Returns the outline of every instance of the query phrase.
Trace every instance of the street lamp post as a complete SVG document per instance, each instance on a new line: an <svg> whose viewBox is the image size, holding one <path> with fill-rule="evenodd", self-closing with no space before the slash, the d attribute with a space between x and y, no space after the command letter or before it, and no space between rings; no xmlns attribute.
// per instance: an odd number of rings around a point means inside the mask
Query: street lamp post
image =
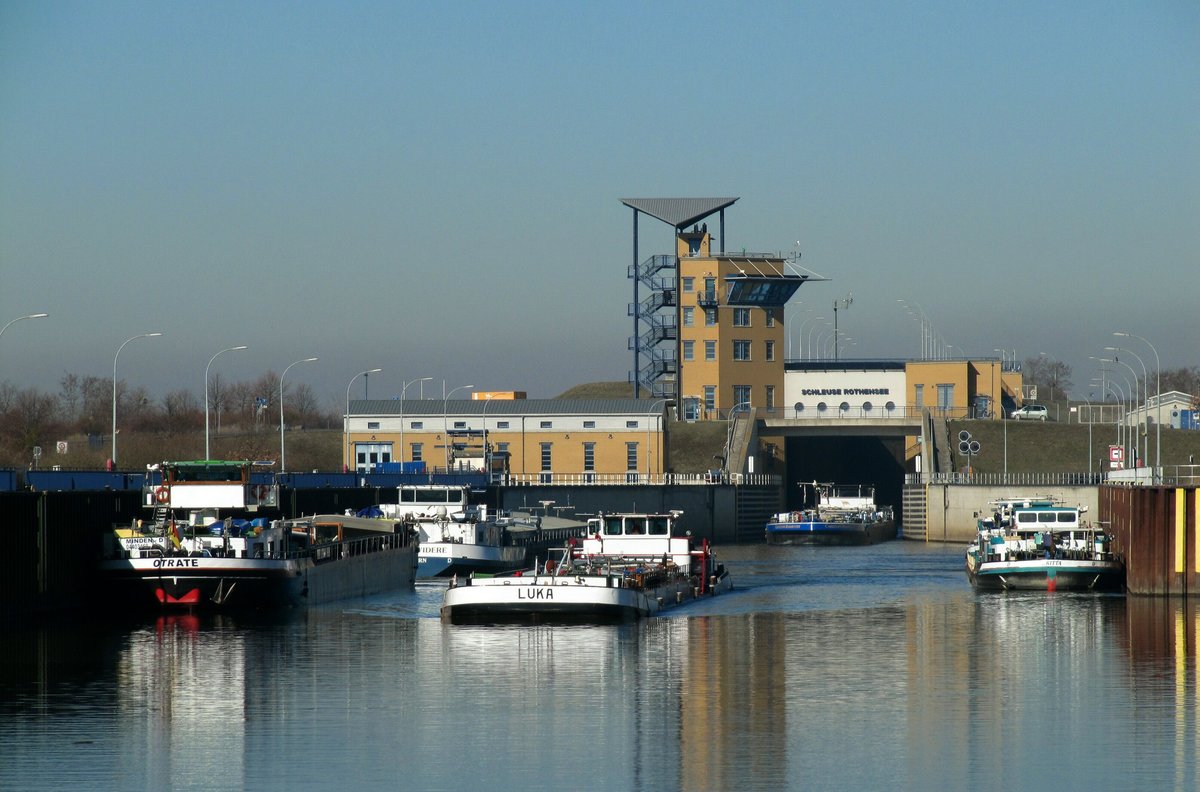
<svg viewBox="0 0 1200 792"><path fill-rule="evenodd" d="M482 439L483 449L484 469L488 482L491 483L490 454L489 446L487 440L486 413L491 400L494 398L494 394L488 394L485 399L485 403L483 407L481 420L482 426Z"/></svg>
<svg viewBox="0 0 1200 792"><path fill-rule="evenodd" d="M651 461L650 416L654 414L659 405L665 406L674 401L668 398L666 399L660 399L653 402L647 418L646 435L647 483L649 483L652 472Z"/></svg>
<svg viewBox="0 0 1200 792"><path fill-rule="evenodd" d="M811 353L806 353L804 329L809 322L821 321L826 320L824 316L817 315L817 316L808 317L801 321L800 330L800 353L803 358L808 359L811 357ZM811 338L813 331L810 327L809 332L809 349L811 349Z"/></svg>
<svg viewBox="0 0 1200 792"><path fill-rule="evenodd" d="M1138 434L1137 425L1135 421L1132 417L1135 402L1139 399L1137 384L1137 376L1136 371L1128 363L1113 358L1111 362L1117 363L1123 366L1130 371L1132 378L1132 382L1125 380L1128 390L1130 407L1126 419L1130 421L1127 436L1132 435L1134 451L1135 461L1140 457L1140 453L1138 443ZM1123 380L1124 374L1120 372ZM1145 461L1143 457L1141 461Z"/></svg>
<svg viewBox="0 0 1200 792"><path fill-rule="evenodd" d="M115 471L117 463L117 429L116 425L117 403L117 361L120 353L126 345L137 339L163 336L161 332L150 333L137 335L126 340L119 346L114 356L113 373L112 412L112 445L111 464Z"/></svg>
<svg viewBox="0 0 1200 792"><path fill-rule="evenodd" d="M214 354L207 364L205 374L205 460L210 459L209 411L209 393L208 389L209 375L209 370L214 360L220 355L226 352L244 350L248 348L245 344L233 347L223 349Z"/></svg>
<svg viewBox="0 0 1200 792"><path fill-rule="evenodd" d="M1155 355L1156 371L1156 443L1155 476L1159 475L1159 468L1161 463L1161 367L1158 353L1153 344L1143 337L1131 333L1115 332L1114 336L1136 338L1149 346Z"/></svg>
<svg viewBox="0 0 1200 792"><path fill-rule="evenodd" d="M832 334L832 326L827 320L824 327L810 331L810 344L812 343L814 332L816 336L816 349L817 359L823 359L824 355L823 350L827 344L829 337L826 333Z"/></svg>
<svg viewBox="0 0 1200 792"><path fill-rule="evenodd" d="M1088 429L1089 443L1088 460L1089 466L1088 470L1089 478L1089 483L1093 483L1092 478L1093 467L1092 460L1093 449L1092 440L1092 413L1090 400L1085 397L1083 398L1088 407Z"/></svg>
<svg viewBox="0 0 1200 792"><path fill-rule="evenodd" d="M1104 396L1111 395L1119 399L1124 398L1116 384L1103 379L1093 379L1091 383L1100 385ZM1118 447L1124 448L1124 444L1122 438L1122 423L1117 423L1117 443Z"/></svg>
<svg viewBox="0 0 1200 792"><path fill-rule="evenodd" d="M346 462L344 466L349 471L349 463L354 461L350 445L349 421L350 409L350 390L353 383L359 376L366 376L372 373L377 373L382 371L381 367L357 373L351 378L347 386L346 395L346 412L344 422L344 427L347 443L346 449L347 451ZM355 465L355 471L357 474L357 468Z"/></svg>
<svg viewBox="0 0 1200 792"><path fill-rule="evenodd" d="M421 377L402 384L402 391L400 403L400 452L401 472L403 472L403 467L405 459L404 430L404 404L405 394L407 387L421 381L423 389L423 382L431 380L433 377Z"/></svg>
<svg viewBox="0 0 1200 792"><path fill-rule="evenodd" d="M896 302L900 303L908 315L918 322L919 326L919 334L920 338L919 347L920 349L919 358L923 358L925 349L925 327L924 320L914 312L907 302L907 301L901 298L897 298Z"/></svg>
<svg viewBox="0 0 1200 792"><path fill-rule="evenodd" d="M467 389L473 389L475 385L465 385L455 387L448 392L444 398L444 409L443 416L444 420L443 437L445 468L446 473L450 473L449 464L449 453L450 443L448 431L448 401L450 396L458 390Z"/></svg>
<svg viewBox="0 0 1200 792"><path fill-rule="evenodd" d="M801 333L801 342L803 338L802 332L803 324L809 317L800 318L797 314L813 313L814 308L806 308L801 311L793 311L793 316L788 320L787 329L787 349L785 355L787 359L792 359L792 333L793 329L799 329ZM801 349L801 356L803 356L803 349Z"/></svg>
<svg viewBox="0 0 1200 792"><path fill-rule="evenodd" d="M1111 387L1119 401L1121 412L1119 423L1118 444L1124 449L1128 450L1130 430L1128 423L1128 411L1126 407L1128 382L1121 373L1111 369L1106 369L1109 374L1115 373L1121 375L1121 383L1114 380L1104 382L1107 387ZM1134 456L1136 457L1136 450Z"/></svg>
<svg viewBox="0 0 1200 792"><path fill-rule="evenodd" d="M1135 357L1138 361L1143 371L1142 386L1142 406L1139 410L1139 414L1143 415L1147 424L1147 429L1144 435L1145 439L1143 443L1144 451L1144 458L1148 464L1149 456L1148 449L1149 437L1148 432L1149 410L1148 379L1148 372L1144 362L1136 353L1129 349L1118 347L1105 347L1106 350L1115 352L1125 352ZM1135 384L1136 386L1136 372L1134 372Z"/></svg>
<svg viewBox="0 0 1200 792"><path fill-rule="evenodd" d="M297 361L285 368L280 378L279 398L280 412L280 473L286 472L285 452L284 395L284 379L287 373L292 367L301 363L318 361L318 357L311 357Z"/></svg>
<svg viewBox="0 0 1200 792"><path fill-rule="evenodd" d="M15 318L4 325L0 330L0 335L13 324L21 320L30 319L43 318L48 317L49 313L41 313L31 314Z"/></svg>

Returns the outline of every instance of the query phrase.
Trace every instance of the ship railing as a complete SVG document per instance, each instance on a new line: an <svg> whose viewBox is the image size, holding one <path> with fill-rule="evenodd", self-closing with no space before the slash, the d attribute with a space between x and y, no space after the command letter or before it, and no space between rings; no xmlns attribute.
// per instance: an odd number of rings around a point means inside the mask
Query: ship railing
<svg viewBox="0 0 1200 792"><path fill-rule="evenodd" d="M385 533L313 545L302 549L289 551L285 557L292 559L310 557L318 564L353 556L368 555L386 550L407 547L413 543L407 531L398 533Z"/></svg>
<svg viewBox="0 0 1200 792"><path fill-rule="evenodd" d="M732 485L777 486L782 485L782 477L770 474L740 474L717 470L713 470L703 473L672 473L652 474L631 472L622 474L580 473L557 473L505 474L500 482L506 486L603 486L636 485L663 486L671 485L680 486Z"/></svg>
<svg viewBox="0 0 1200 792"><path fill-rule="evenodd" d="M973 472L909 473L905 475L905 485L944 484L996 486L1093 486L1104 482L1102 473L1074 472L1001 472L986 473L974 471Z"/></svg>

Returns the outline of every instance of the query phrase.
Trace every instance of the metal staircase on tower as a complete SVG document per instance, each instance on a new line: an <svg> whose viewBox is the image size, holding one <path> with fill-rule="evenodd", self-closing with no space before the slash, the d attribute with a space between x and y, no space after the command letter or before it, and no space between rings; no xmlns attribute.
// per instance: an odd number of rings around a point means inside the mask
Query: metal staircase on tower
<svg viewBox="0 0 1200 792"><path fill-rule="evenodd" d="M679 367L676 349L678 330L675 308L677 304L676 277L678 258L673 255L654 255L638 265L628 267L628 276L648 291L648 295L637 302L628 304L628 315L636 317L638 324L637 335L629 338L629 349L636 350L641 362L637 371L630 373L630 382L644 389L654 398L675 398L678 390L678 375Z"/></svg>

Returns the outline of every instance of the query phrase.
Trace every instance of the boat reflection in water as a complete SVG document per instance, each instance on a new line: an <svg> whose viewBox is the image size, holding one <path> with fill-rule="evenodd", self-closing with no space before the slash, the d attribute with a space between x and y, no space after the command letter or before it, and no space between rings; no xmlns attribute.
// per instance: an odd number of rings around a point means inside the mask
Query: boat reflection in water
<svg viewBox="0 0 1200 792"><path fill-rule="evenodd" d="M347 608L315 607L270 618L220 614L103 626L71 623L14 633L0 670L0 788L41 788L50 776L58 786L93 789L213 787L285 790L349 784L365 788L461 789L465 779L486 777L492 789L539 785L551 789L690 790L1043 788L1049 771L1080 789L1197 789L1196 756L1200 740L1196 669L1200 603L1087 593L975 592L962 579L960 552L891 544L882 561L928 566L905 590L862 584L832 555L854 549L728 547L744 585L728 596L704 601L668 617L613 625L489 626L443 624L436 618L444 586L433 583ZM813 591L849 589L842 602L876 600L869 606L811 608ZM802 556L808 577L786 584L776 573L793 565ZM851 760L837 746L870 746ZM1047 757L1047 734L1062 748Z"/></svg>

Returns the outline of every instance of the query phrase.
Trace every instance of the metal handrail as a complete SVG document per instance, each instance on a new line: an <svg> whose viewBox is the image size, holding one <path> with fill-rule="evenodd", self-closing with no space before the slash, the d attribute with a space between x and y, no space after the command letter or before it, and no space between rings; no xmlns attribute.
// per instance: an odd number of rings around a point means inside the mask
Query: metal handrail
<svg viewBox="0 0 1200 792"><path fill-rule="evenodd" d="M632 472L623 474L579 473L556 473L507 474L502 477L501 483L507 486L601 486L650 485L654 486L673 485L693 486L732 485L780 486L783 480L781 476L768 474L735 474L720 470L713 470L705 473L691 474L670 473L660 474L651 474Z"/></svg>

